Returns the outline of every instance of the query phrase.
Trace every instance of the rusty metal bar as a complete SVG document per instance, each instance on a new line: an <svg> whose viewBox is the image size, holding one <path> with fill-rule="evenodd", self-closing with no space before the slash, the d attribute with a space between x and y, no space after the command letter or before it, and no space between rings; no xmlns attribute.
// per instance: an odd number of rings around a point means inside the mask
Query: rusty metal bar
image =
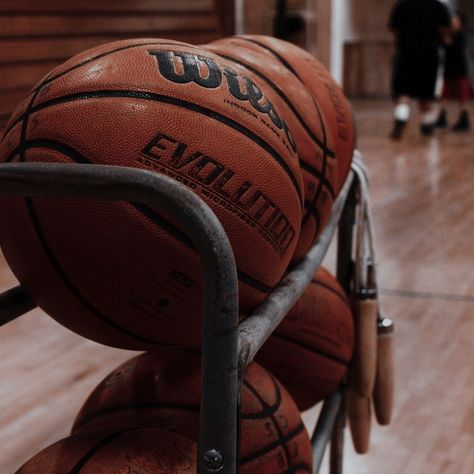
<svg viewBox="0 0 474 474"><path fill-rule="evenodd" d="M352 186L354 176L351 170L344 186L334 204L330 220L317 241L302 261L291 270L281 281L277 287L261 305L254 310L250 316L239 325L239 369L241 370L252 360L259 349L279 324L309 284L316 270L320 265L326 253L335 232L349 192Z"/></svg>
<svg viewBox="0 0 474 474"><path fill-rule="evenodd" d="M34 304L21 286L17 286L0 294L0 327L15 319L36 307L35 302Z"/></svg>
<svg viewBox="0 0 474 474"><path fill-rule="evenodd" d="M322 463L325 451L332 434L334 425L336 421L341 403L344 393L344 389L340 386L325 400L311 439L313 451L313 474L318 474Z"/></svg>
<svg viewBox="0 0 474 474"><path fill-rule="evenodd" d="M223 474L235 474L237 469L239 392L237 365L237 339L238 307L236 266L231 247L224 229L213 212L196 194L180 183L166 176L143 170L132 168L95 165L80 165L40 163L16 163L0 165L0 193L24 196L54 196L139 202L167 211L181 229L189 235L199 252L204 271L202 369L202 387L201 420L198 459L198 473L219 472Z"/></svg>

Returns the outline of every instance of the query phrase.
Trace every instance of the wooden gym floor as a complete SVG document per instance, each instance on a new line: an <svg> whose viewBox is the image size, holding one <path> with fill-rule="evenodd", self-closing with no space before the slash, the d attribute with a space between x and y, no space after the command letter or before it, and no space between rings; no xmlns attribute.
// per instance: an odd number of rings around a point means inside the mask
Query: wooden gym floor
<svg viewBox="0 0 474 474"><path fill-rule="evenodd" d="M386 138L391 125L391 108L389 102L355 102L360 146L371 174L371 193L376 221L379 274L385 313L396 322L396 365L397 387L394 421L390 427L374 427L370 453L364 456L354 454L347 431L346 440L345 473L352 474L429 474L466 474L474 472L474 404L472 394L474 378L474 276L472 270L474 259L474 133L455 135L445 131L427 140L419 136L415 117L402 143L392 143ZM63 328L36 309L0 330L0 473L10 474L37 451L66 435L76 412L87 395L103 376L135 353L105 347L83 339ZM16 282L2 259L0 267L0 289L10 288ZM305 420L312 425L315 410L305 413Z"/></svg>

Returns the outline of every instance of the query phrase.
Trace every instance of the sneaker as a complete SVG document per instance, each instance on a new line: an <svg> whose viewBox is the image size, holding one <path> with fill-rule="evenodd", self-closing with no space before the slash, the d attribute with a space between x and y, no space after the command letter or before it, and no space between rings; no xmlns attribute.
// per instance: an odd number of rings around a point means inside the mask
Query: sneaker
<svg viewBox="0 0 474 474"><path fill-rule="evenodd" d="M467 111L462 111L459 116L458 120L454 125L452 129L454 131L458 132L469 131L470 129L470 123L469 116Z"/></svg>
<svg viewBox="0 0 474 474"><path fill-rule="evenodd" d="M393 140L400 140L402 136L407 123L407 121L397 120L395 120L392 131L389 137Z"/></svg>
<svg viewBox="0 0 474 474"><path fill-rule="evenodd" d="M435 123L435 127L440 128L446 128L448 124L447 121L447 113L445 109L441 109L440 113L436 122Z"/></svg>
<svg viewBox="0 0 474 474"><path fill-rule="evenodd" d="M422 124L420 127L420 131L423 136L432 136L434 132L435 126L434 124Z"/></svg>

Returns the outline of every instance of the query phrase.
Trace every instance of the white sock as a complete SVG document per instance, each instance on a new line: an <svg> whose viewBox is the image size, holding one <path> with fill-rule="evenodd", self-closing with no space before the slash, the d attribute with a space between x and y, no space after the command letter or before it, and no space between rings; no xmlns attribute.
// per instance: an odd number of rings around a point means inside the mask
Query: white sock
<svg viewBox="0 0 474 474"><path fill-rule="evenodd" d="M430 110L422 114L421 121L422 125L433 125L436 121L439 114L439 108L436 106L432 106Z"/></svg>
<svg viewBox="0 0 474 474"><path fill-rule="evenodd" d="M397 105L396 106L394 110L394 117L397 121L401 121L405 122L409 120L410 114L410 106L405 103L401 103Z"/></svg>

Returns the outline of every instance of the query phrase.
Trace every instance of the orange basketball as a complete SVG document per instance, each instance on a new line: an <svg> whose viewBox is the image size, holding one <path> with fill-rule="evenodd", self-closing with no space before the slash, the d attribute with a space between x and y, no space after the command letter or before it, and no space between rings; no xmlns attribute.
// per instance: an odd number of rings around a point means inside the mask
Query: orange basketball
<svg viewBox="0 0 474 474"><path fill-rule="evenodd" d="M127 427L119 430L107 429L92 430L87 432L76 434L61 440L37 454L18 470L16 474L63 474L67 473L96 474L146 473L163 474L196 474L197 451L196 444L177 434L155 428L133 427Z"/></svg>
<svg viewBox="0 0 474 474"><path fill-rule="evenodd" d="M354 341L354 327L351 311L346 295L337 281L328 271L321 267L317 272L305 292L255 357L256 361L276 375L283 383L301 410L306 410L327 396L338 386L346 372L352 356Z"/></svg>
<svg viewBox="0 0 474 474"><path fill-rule="evenodd" d="M288 124L295 141L298 153L305 191L305 202L303 216L303 223L294 259L298 261L304 256L317 237L329 218L338 180L337 160L334 151L334 141L323 111L296 76L279 61L260 52L241 46L242 40L233 37L216 41L204 46L227 60L237 63L246 69L253 82L261 83L273 103L278 107ZM246 93L250 96L254 95L254 89L247 86Z"/></svg>
<svg viewBox="0 0 474 474"><path fill-rule="evenodd" d="M321 107L328 121L329 127L332 132L334 140L334 150L338 164L338 184L336 188L336 193L340 191L349 171L356 140L354 123L351 108L343 92L325 67L312 55L303 49L291 43L270 36L252 35L244 35L237 38L241 46L264 54L271 58L276 59L295 75L307 89Z"/></svg>
<svg viewBox="0 0 474 474"><path fill-rule="evenodd" d="M0 146L0 161L12 161L103 164L135 167L167 174L187 185L210 205L222 223L230 239L238 266L240 306L242 312L248 312L263 300L279 281L292 257L299 237L304 191L296 153L289 139L290 133L279 111L267 99L262 89L258 104L241 97L240 88L249 79L247 70L208 51L180 42L156 39L140 39L112 43L81 53L53 71L37 85L11 118ZM203 281L197 253L190 240L163 211L134 202L105 202L65 199L27 198L9 198L0 201L0 229L1 245L12 270L35 302L55 319L79 334L102 343L125 348L147 349L162 345L188 345L199 341Z"/></svg>
<svg viewBox="0 0 474 474"><path fill-rule="evenodd" d="M90 395L75 420L73 431L83 433L102 426L117 429L129 426L156 426L173 431L197 441L199 430L200 383L200 356L180 351L163 351L140 355L132 359L110 374ZM257 364L252 363L247 368L243 385L241 408L240 474L311 473L312 457L310 441L296 406L284 387L271 375Z"/></svg>

